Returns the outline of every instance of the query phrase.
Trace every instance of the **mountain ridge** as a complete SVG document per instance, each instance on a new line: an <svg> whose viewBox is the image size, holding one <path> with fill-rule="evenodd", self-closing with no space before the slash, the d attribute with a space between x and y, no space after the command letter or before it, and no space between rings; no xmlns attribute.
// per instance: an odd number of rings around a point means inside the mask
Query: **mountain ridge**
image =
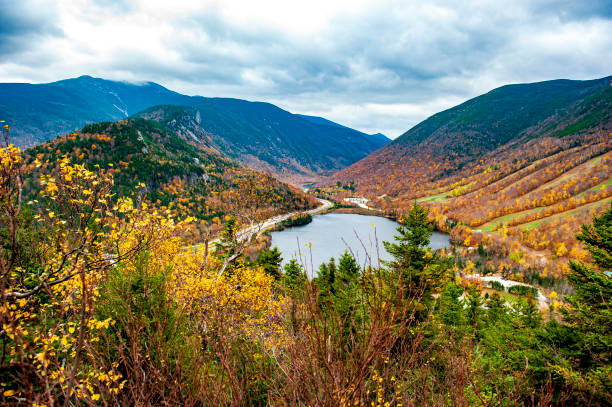
<svg viewBox="0 0 612 407"><path fill-rule="evenodd" d="M434 159L436 168L422 182L432 181L434 176L447 176L458 171L481 156L504 146L511 147L514 142L520 144L539 137L562 137L572 134L579 134L612 128L612 76L587 81L555 80L528 84L506 85L466 101L456 106L433 115L410 129L390 143L358 162L336 173L333 177L342 181L354 181L368 177L384 179L385 165L404 166L405 173L418 173L425 176L422 171L412 167L419 161L430 164ZM412 193L409 189L398 187L397 192Z"/></svg>
<svg viewBox="0 0 612 407"><path fill-rule="evenodd" d="M0 112L11 127L11 141L22 147L30 147L53 138L79 129L88 124L106 121L112 122L134 116L155 106L166 105L195 107L199 113L200 123L221 148L222 152L248 166L263 162L256 167L271 172L287 181L298 183L328 175L359 160L389 141L378 136L371 136L339 124L335 126L313 122L266 102L248 101L240 99L182 95L153 82L138 83L120 82L85 76L44 84L0 84Z"/></svg>

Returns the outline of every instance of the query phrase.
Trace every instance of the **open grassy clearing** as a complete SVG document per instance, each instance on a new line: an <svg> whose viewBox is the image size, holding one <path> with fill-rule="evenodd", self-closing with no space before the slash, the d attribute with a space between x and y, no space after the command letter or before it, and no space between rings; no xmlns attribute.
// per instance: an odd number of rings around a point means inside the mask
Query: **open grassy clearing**
<svg viewBox="0 0 612 407"><path fill-rule="evenodd" d="M610 205L612 202L612 197L609 197L602 200L590 203L571 210L552 215L548 217L517 226L521 229L529 230L534 228L538 226L543 223L549 222L562 217L572 216L577 213L584 211L589 211L593 209L597 209L605 205Z"/></svg>
<svg viewBox="0 0 612 407"><path fill-rule="evenodd" d="M498 226L505 222L509 221L513 219L521 216L539 212L554 205L559 204L557 203L549 206L534 208L518 212L513 213L496 218L482 225L479 229L487 232L491 232L495 230ZM612 185L612 177L602 183L595 186L573 197L573 198L577 199L581 199L588 193L594 191L600 190ZM573 210L580 209L581 208L576 208ZM550 216L557 215L554 214Z"/></svg>
<svg viewBox="0 0 612 407"><path fill-rule="evenodd" d="M429 196L422 197L417 199L417 203L428 202L442 202L448 200L448 192L443 192L438 194Z"/></svg>
<svg viewBox="0 0 612 407"><path fill-rule="evenodd" d="M512 187L516 182L520 182L522 180L538 171L534 169L538 164L545 160L551 159L551 157L555 157L568 152L578 150L583 147L575 147L568 150L561 151L546 157L541 158L522 168L509 174L498 180L486 186L493 186L498 183L502 183L506 181L510 177L515 176L517 172L524 171L526 173L513 183L501 189L498 193L501 193Z"/></svg>
<svg viewBox="0 0 612 407"><path fill-rule="evenodd" d="M522 211L513 213L496 218L482 225L479 229L488 232L492 231L498 226L505 222L513 219L520 216L539 212L543 210L548 207L540 207Z"/></svg>
<svg viewBox="0 0 612 407"><path fill-rule="evenodd" d="M586 162L575 167L556 178L539 186L539 187L532 191L532 192L536 193L545 189L553 188L568 180L573 177L581 175L585 173L589 170L597 165L609 152L607 152L599 156L593 158Z"/></svg>

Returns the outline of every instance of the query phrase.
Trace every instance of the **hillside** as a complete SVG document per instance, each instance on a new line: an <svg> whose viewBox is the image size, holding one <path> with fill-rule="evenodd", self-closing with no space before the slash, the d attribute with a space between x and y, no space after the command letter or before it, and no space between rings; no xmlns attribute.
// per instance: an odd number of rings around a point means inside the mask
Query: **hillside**
<svg viewBox="0 0 612 407"><path fill-rule="evenodd" d="M612 89L609 77L590 81L553 81L531 84L504 86L433 116L411 129L392 143L335 175L333 180L342 183L354 182L355 194L369 197L374 205L389 211L404 211L416 201L430 207L431 215L440 229L450 231L456 241L468 246L484 245L501 254L519 253L505 264L506 272L513 270L522 275L529 268L560 275L567 271L567 257L582 259L586 256L584 249L573 237L581 225L610 206L612 198Z"/></svg>
<svg viewBox="0 0 612 407"><path fill-rule="evenodd" d="M611 77L588 81L557 80L537 83L504 86L426 119L383 148L335 175L338 180L358 180L372 177L380 181L372 191L364 183L361 190L374 194L379 190L384 190L388 194L419 194L438 186L441 179L445 178L447 182L467 165L473 165L481 156L504 146L519 146L532 139L551 137L555 138L578 134L583 134L612 127L612 89L610 85ZM401 182L389 178L388 174L407 179Z"/></svg>
<svg viewBox="0 0 612 407"><path fill-rule="evenodd" d="M289 113L271 104L250 102L234 99L202 99L188 107L157 106L147 109L135 116L158 121L164 125L188 134L198 134L220 151L254 169L270 172L282 179L297 183L314 180L320 175L329 175L334 170L344 168L370 152L382 146L386 143L376 136L370 136L342 126L317 123Z"/></svg>
<svg viewBox="0 0 612 407"><path fill-rule="evenodd" d="M151 82L133 84L83 76L82 77L45 84L26 84L10 83L0 84L0 111L11 128L11 141L20 147L30 147L78 129L88 124L105 121L117 121L158 105L188 106L193 119L190 131L207 133L222 152L253 168L269 171L287 180L310 180L348 166L390 141L379 135L371 136L326 120L309 120L302 116L292 114L268 103L252 102L237 99L194 97L183 95ZM161 115L151 113L160 108L155 108L140 115L146 117Z"/></svg>
<svg viewBox="0 0 612 407"><path fill-rule="evenodd" d="M314 207L314 202L299 191L269 176L247 169L219 154L203 149L196 143L191 142L153 122L141 119L128 119L114 123L106 122L89 125L80 130L27 150L24 155L25 163L32 172L26 177L25 194L28 199L36 199L40 173L53 172L61 158L68 157L73 164L83 164L90 169L99 168L113 173L114 181L113 192L119 196L127 196L146 201L161 209L169 209L179 217L193 216L206 224L220 224L226 214L241 215L263 218L276 214ZM34 163L41 163L37 168Z"/></svg>

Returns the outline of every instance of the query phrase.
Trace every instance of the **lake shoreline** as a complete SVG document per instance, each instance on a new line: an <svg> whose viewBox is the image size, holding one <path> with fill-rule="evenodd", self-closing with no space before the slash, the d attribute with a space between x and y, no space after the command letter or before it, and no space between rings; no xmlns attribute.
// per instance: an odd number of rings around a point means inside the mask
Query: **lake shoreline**
<svg viewBox="0 0 612 407"><path fill-rule="evenodd" d="M346 249L353 253L360 264L370 262L377 263L379 258L383 260L390 260L389 254L384 250L383 241L393 242L398 233L397 228L401 225L392 218L381 216L380 211L375 214L362 212L333 210L325 212L325 216L315 216L311 223L301 226L290 227L280 231L271 232L272 239L267 245L268 249L277 246L283 254L284 261L299 255L305 255L311 260L311 250L315 270L321 262L328 261L331 257L339 258ZM431 250L450 247L450 240L447 234L433 233L431 243ZM312 263L309 268L314 268Z"/></svg>

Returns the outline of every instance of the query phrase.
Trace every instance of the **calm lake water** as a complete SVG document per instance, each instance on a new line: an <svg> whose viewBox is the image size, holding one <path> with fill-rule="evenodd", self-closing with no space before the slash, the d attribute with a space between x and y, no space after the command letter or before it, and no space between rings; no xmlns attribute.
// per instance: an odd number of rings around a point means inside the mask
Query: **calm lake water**
<svg viewBox="0 0 612 407"><path fill-rule="evenodd" d="M277 246L283 255L283 264L294 258L306 266L309 276L313 275L312 271L318 269L319 265L333 257L337 260L347 249L352 253L360 265L368 265L379 266L379 260L390 260L390 255L384 250L383 241L394 241L393 237L397 234L396 229L400 224L386 218L353 214L332 213L314 216L311 223L303 226L288 228L282 231L272 232L272 247ZM431 249L437 249L450 247L449 236L434 231L430 244Z"/></svg>

